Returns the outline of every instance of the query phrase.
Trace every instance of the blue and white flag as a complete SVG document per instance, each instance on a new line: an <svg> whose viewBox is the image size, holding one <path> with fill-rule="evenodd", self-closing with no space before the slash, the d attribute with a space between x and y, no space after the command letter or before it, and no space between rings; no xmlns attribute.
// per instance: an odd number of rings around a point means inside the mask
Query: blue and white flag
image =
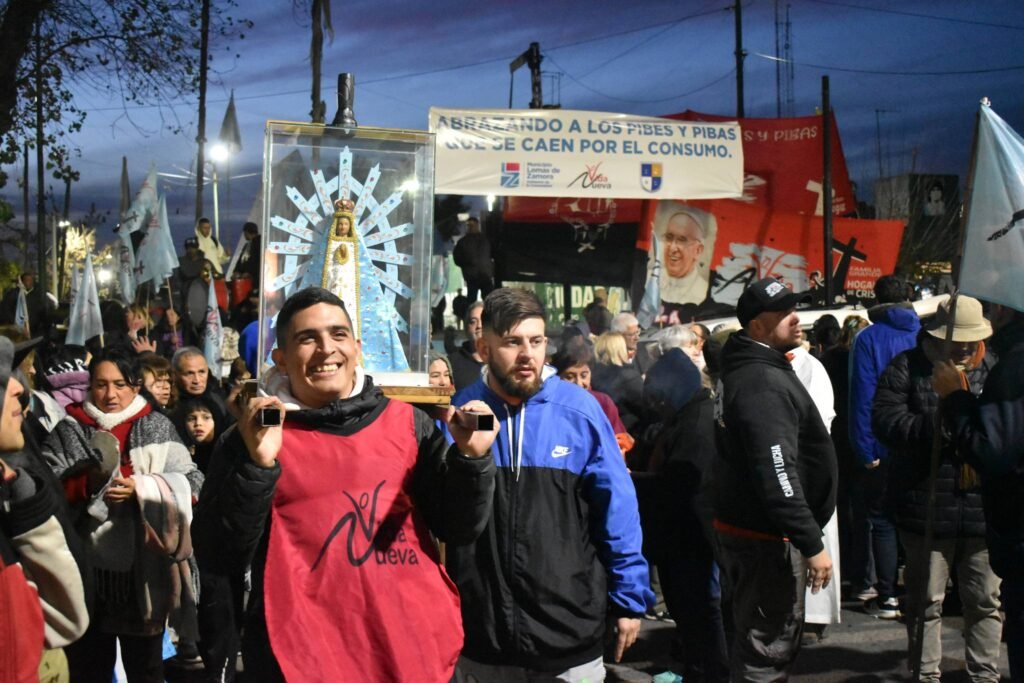
<svg viewBox="0 0 1024 683"><path fill-rule="evenodd" d="M118 233L127 235L143 228L148 224L149 217L157 211L158 207L157 172L155 166L151 167L146 179L136 194L128 210L122 220L122 226Z"/></svg>
<svg viewBox="0 0 1024 683"><path fill-rule="evenodd" d="M661 264L659 256L662 252L659 245L659 241L656 235L652 234L652 247L650 251L650 261L648 269L648 274L643 297L637 310L637 320L640 326L645 329L652 326L661 312L660 287L660 278Z"/></svg>
<svg viewBox="0 0 1024 683"><path fill-rule="evenodd" d="M964 239L964 250L959 279L960 290L969 295L1024 311L1024 190L1024 140L983 101L980 110L975 143L975 164Z"/></svg>
<svg viewBox="0 0 1024 683"><path fill-rule="evenodd" d="M157 288L166 279L170 277L179 264L174 247L167 216L166 197L162 196L159 200L157 210L151 217L146 236L139 247L137 258L138 272L136 280L139 285L149 281L155 281Z"/></svg>
<svg viewBox="0 0 1024 683"><path fill-rule="evenodd" d="M223 331L214 283L212 279L208 287L208 297L203 334L203 352L211 373L216 379L221 379L221 351L223 343Z"/></svg>
<svg viewBox="0 0 1024 683"><path fill-rule="evenodd" d="M103 330L97 286L90 253L86 258L80 286L75 297L68 324L66 343L74 345L84 345L87 340L93 337L103 335Z"/></svg>
<svg viewBox="0 0 1024 683"><path fill-rule="evenodd" d="M123 226L118 230L119 244L118 279L121 291L121 298L126 305L131 305L134 301L136 289L135 266L136 261L130 233Z"/></svg>
<svg viewBox="0 0 1024 683"><path fill-rule="evenodd" d="M19 284L18 287L18 295L15 316L15 325L21 329L27 336L31 338L28 308L25 289Z"/></svg>
<svg viewBox="0 0 1024 683"><path fill-rule="evenodd" d="M81 286L82 276L82 272L80 267L76 265L72 267L68 299L68 309L73 311L77 296Z"/></svg>

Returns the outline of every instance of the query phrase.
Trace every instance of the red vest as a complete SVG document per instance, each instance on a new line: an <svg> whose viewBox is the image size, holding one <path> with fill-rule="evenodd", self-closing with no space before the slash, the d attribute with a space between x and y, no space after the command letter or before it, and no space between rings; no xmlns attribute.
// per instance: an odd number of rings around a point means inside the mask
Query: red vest
<svg viewBox="0 0 1024 683"><path fill-rule="evenodd" d="M38 681L38 669L44 646L44 623L39 597L36 591L27 581L20 566L16 564L8 566L0 559L0 681L15 683L33 683Z"/></svg>
<svg viewBox="0 0 1024 683"><path fill-rule="evenodd" d="M352 436L338 436L286 421L279 461L282 472L272 501L270 533L264 580L265 613L271 648L287 680L364 681L409 680L444 683L450 680L463 642L459 595L440 562L425 522L413 505L411 489L418 448L411 405L391 400L378 418Z"/></svg>

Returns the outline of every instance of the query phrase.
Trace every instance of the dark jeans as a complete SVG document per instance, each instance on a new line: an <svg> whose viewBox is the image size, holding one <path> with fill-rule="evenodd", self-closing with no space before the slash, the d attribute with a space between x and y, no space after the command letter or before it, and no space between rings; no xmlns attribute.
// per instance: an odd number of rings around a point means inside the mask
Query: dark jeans
<svg viewBox="0 0 1024 683"><path fill-rule="evenodd" d="M129 683L164 683L163 652L163 633L150 636L117 636L100 632L98 628L91 625L83 637L65 649L71 681L75 683L108 683L112 682L116 658L116 641L120 639L122 660Z"/></svg>
<svg viewBox="0 0 1024 683"><path fill-rule="evenodd" d="M889 462L884 460L874 469L862 468L854 474L854 485L852 501L855 526L851 562L851 589L857 592L874 584L878 592L880 601L895 596L898 556L898 540L891 507L888 502L886 493Z"/></svg>
<svg viewBox="0 0 1024 683"><path fill-rule="evenodd" d="M1024 577L1003 578L1001 586L1002 606L1005 613L1004 630L1004 636L1007 648L1011 679L1015 683L1024 683Z"/></svg>
<svg viewBox="0 0 1024 683"><path fill-rule="evenodd" d="M466 278L465 282L467 289L467 298L470 303L476 301L479 293L481 300L485 298L494 288L494 283L493 278L474 278L472 279Z"/></svg>
<svg viewBox="0 0 1024 683"><path fill-rule="evenodd" d="M727 683L729 679L729 667L721 607L721 594L715 567L712 547L705 537L698 521L694 518L683 530L681 541L668 543L658 553L657 569L668 610L676 622L677 637L684 665L684 679L689 682Z"/></svg>
<svg viewBox="0 0 1024 683"><path fill-rule="evenodd" d="M733 638L730 667L733 683L763 683L788 680L790 670L798 654L803 627L806 580L806 565L803 557L789 542L746 539L721 532L718 536L721 563L731 587L735 633Z"/></svg>
<svg viewBox="0 0 1024 683"><path fill-rule="evenodd" d="M240 631L244 586L241 578L231 579L203 569L200 573L200 601L198 607L198 622L200 638L199 647L207 680L231 683L236 678L236 662L240 644Z"/></svg>

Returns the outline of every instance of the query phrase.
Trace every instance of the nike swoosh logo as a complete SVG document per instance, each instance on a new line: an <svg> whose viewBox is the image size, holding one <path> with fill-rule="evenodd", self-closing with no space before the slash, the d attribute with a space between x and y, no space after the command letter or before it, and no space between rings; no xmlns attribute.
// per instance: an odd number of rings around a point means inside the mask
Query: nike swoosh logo
<svg viewBox="0 0 1024 683"><path fill-rule="evenodd" d="M570 454L571 450L567 447L563 446L556 446L551 453L551 457L555 458L559 458L564 457Z"/></svg>

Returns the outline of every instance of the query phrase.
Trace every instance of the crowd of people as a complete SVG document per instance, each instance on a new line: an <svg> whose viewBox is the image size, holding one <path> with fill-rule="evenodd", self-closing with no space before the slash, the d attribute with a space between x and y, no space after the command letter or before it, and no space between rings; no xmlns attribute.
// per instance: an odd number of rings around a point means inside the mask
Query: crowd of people
<svg viewBox="0 0 1024 683"><path fill-rule="evenodd" d="M951 590L965 617L967 673L973 681L996 681L1004 621L1011 665L1020 674L1019 566L1009 564L1021 551L1021 514L1012 508L1008 491L1020 491L1022 445L1019 391L1001 385L1002 404L988 408L982 390L990 373L1013 347L1022 314L961 295L956 311L943 304L933 318L923 322L910 302L914 290L900 277L886 275L876 284L876 306L840 319L826 312L805 333L792 310L805 300L771 279L750 285L737 307L738 324L711 330L699 323L642 331L632 313L613 316L595 305L582 322L567 325L549 346L549 364L562 379L588 390L612 425L636 491L643 532L643 555L649 562L657 601L645 615L676 622L672 654L686 680L777 680L785 677L803 640L823 637L824 625L837 620L840 598L859 601L865 612L881 619L903 619L907 629L908 670L919 669L920 680L940 680L942 603ZM464 344L447 337L448 358L435 359L459 391L475 383L486 363L479 353L481 302L466 310ZM928 522L929 473L942 392L953 392L932 383L939 365L955 368L963 416L939 431L932 521ZM842 557L842 588L833 585L824 605L821 597L839 571L831 555ZM1005 560L990 563L989 552L994 539ZM997 485L985 476L986 469L1006 479ZM991 311L999 311L994 337ZM723 619L722 599L731 607Z"/></svg>
<svg viewBox="0 0 1024 683"><path fill-rule="evenodd" d="M891 275L878 280L876 307L841 321L826 314L806 334L795 311L806 299L770 277L750 285L737 302L737 325L710 330L699 322L644 331L630 312L547 330L545 308L528 290L496 287L484 268L471 279L484 297L464 309L462 344L449 333L429 357L428 382L452 392L451 407L416 406L387 398L360 364L362 346L344 302L327 290L312 287L291 294L278 313L272 368L261 373L258 395L244 382L258 371L250 340L258 306L247 298L226 316L241 334L240 355L222 382L196 343L200 334L171 293L160 307L105 304L106 337L81 347L60 343L56 315L37 293L29 310L31 338L16 324L0 328L0 492L0 605L13 616L0 661L12 681L109 681L119 664L130 681L163 681L167 644L175 645L174 663L209 681L234 681L241 654L246 680L595 681L635 643L644 618L674 622L673 667L685 682L785 680L806 633L835 619L841 574L846 593L879 619L907 617L908 667L919 666L922 680L940 680L942 604L954 579L965 615L968 674L973 681L996 681L1004 617L1011 670L1020 676L1024 626L1024 520L1019 488L1024 476L1024 314L962 296L923 323L908 302L906 283ZM229 256L200 224L180 268L178 292L199 280L212 287ZM36 292L29 273L18 287Z"/></svg>

